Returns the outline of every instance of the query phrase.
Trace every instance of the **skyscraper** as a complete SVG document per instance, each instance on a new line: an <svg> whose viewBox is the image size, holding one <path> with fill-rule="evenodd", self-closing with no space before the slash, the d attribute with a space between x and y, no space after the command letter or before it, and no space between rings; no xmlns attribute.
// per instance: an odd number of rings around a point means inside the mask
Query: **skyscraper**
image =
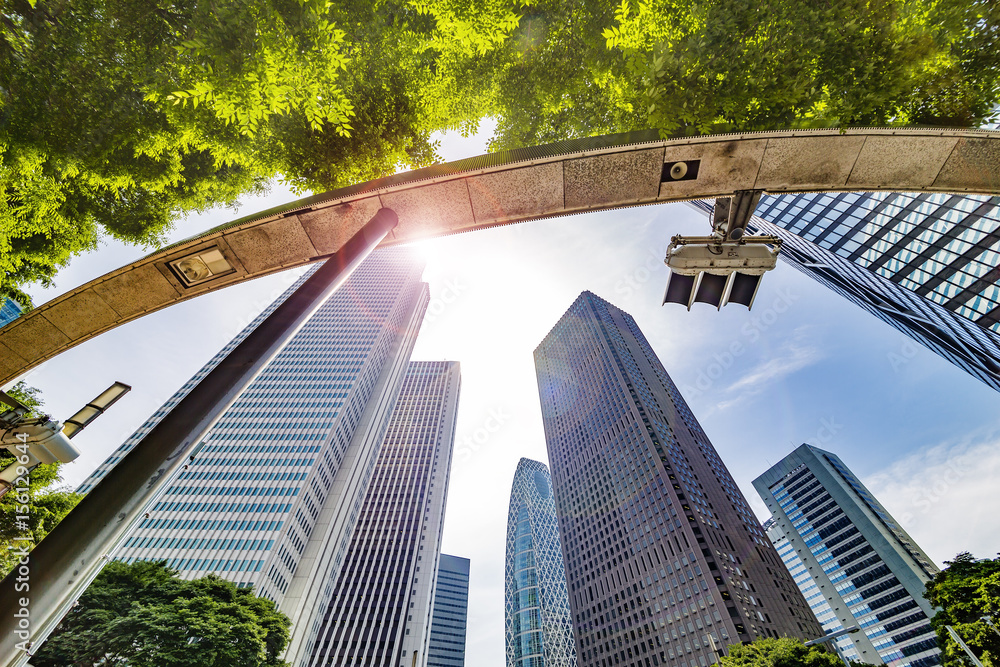
<svg viewBox="0 0 1000 667"><path fill-rule="evenodd" d="M439 561L435 591L427 667L465 667L465 653L468 610L470 559L442 554Z"/></svg>
<svg viewBox="0 0 1000 667"><path fill-rule="evenodd" d="M294 622L286 659L297 667L307 661L346 552L428 300L427 284L419 282L423 266L402 250L376 251L302 328L229 409L200 446L190 468L173 481L117 556L125 561L164 559L186 579L213 572L242 586L253 585L259 595L273 600ZM86 492L172 408L248 331L244 331L141 427L79 489Z"/></svg>
<svg viewBox="0 0 1000 667"><path fill-rule="evenodd" d="M460 368L457 362L410 362L340 575L335 580L334 592L325 612L309 665L314 666L423 667L427 660L433 597L453 448L460 384Z"/></svg>
<svg viewBox="0 0 1000 667"><path fill-rule="evenodd" d="M10 298L4 296L0 302L0 328L20 317L22 310L21 306Z"/></svg>
<svg viewBox="0 0 1000 667"><path fill-rule="evenodd" d="M814 193L762 197L747 231L777 235L785 241L779 257L994 388L1000 391L1000 197L880 192L876 193ZM705 202L692 202L700 210L711 211L712 205Z"/></svg>
<svg viewBox="0 0 1000 667"><path fill-rule="evenodd" d="M556 510L548 468L541 462L521 458L513 479L508 517L505 570L505 631L507 667L575 667L577 663L572 620Z"/></svg>
<svg viewBox="0 0 1000 667"><path fill-rule="evenodd" d="M936 635L928 622L934 611L923 595L926 583L939 572L935 565L836 455L804 443L753 482L771 513L775 524L804 565L813 585L817 587L843 627L859 626L863 631L850 636L862 662L906 667L925 667L941 664ZM801 586L811 585L806 577L796 577Z"/></svg>
<svg viewBox="0 0 1000 667"><path fill-rule="evenodd" d="M834 611L825 598L791 543L772 517L763 523L765 531L795 582L809 604L814 615L821 624L825 633L829 635L845 630ZM852 634L846 634L831 642L835 651L843 658L847 660L861 661L860 653L853 643Z"/></svg>
<svg viewBox="0 0 1000 667"><path fill-rule="evenodd" d="M633 665L705 666L717 661L717 651L727 644L779 636L818 638L822 631L716 451L631 316L589 292L583 292L535 350L535 364L575 628L578 662L586 667Z"/></svg>

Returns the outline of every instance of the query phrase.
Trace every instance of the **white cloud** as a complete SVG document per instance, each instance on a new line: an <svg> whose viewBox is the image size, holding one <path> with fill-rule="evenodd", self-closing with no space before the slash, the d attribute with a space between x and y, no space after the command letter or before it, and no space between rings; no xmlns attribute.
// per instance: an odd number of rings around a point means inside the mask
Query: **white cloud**
<svg viewBox="0 0 1000 667"><path fill-rule="evenodd" d="M940 565L962 551L969 551L979 558L994 557L1000 549L1000 513L997 506L997 480L1000 476L1000 433L979 433L956 442L947 442L921 450L868 477L864 482L870 490L935 562Z"/></svg>
<svg viewBox="0 0 1000 667"><path fill-rule="evenodd" d="M759 364L728 387L726 391L731 393L740 392L747 394L757 394L764 390L768 384L772 383L815 363L824 356L819 349L813 346L802 346L794 341L780 349L777 357L769 359Z"/></svg>
<svg viewBox="0 0 1000 667"><path fill-rule="evenodd" d="M765 392L769 387L789 376L823 359L825 355L820 348L807 342L812 326L802 326L795 329L791 338L774 350L768 350L756 364L752 366L720 392L720 398L714 406L714 411L724 411L732 407L746 402L749 398ZM749 346L745 345L736 349L737 353L724 353L721 359L717 354L714 358L714 363L724 370L735 364L735 357L739 357ZM706 377L711 378L715 369L710 366L703 373ZM732 360L727 364L726 359Z"/></svg>

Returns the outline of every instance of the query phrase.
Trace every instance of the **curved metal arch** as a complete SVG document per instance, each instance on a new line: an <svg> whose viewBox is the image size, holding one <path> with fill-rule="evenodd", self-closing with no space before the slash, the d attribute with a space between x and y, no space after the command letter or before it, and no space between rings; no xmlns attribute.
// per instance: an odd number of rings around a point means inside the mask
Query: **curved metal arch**
<svg viewBox="0 0 1000 667"><path fill-rule="evenodd" d="M743 133L662 140L652 131L595 137L485 155L383 178L304 199L211 229L100 277L42 305L0 330L0 385L64 351L120 325L179 302L250 279L314 262L335 253L380 207L392 208L400 221L387 245L566 214L731 195L738 190L763 190L774 194L825 191L902 191L1000 195L1000 133L988 130L860 128ZM170 266L180 258L214 249L221 253L233 270L190 286ZM685 163L685 169L670 170L678 161Z"/></svg>

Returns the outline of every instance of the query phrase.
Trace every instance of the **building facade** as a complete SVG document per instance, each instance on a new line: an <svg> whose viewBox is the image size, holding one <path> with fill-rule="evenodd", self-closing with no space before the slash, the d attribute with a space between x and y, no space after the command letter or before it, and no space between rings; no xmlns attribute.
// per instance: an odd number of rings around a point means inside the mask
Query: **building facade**
<svg viewBox="0 0 1000 667"><path fill-rule="evenodd" d="M310 319L222 417L198 448L194 461L169 486L116 556L125 561L164 559L186 579L214 573L269 598L292 619L293 630L285 658L296 667L307 664L350 541L429 298L427 284L420 282L423 265L400 248L374 252ZM249 331L244 331L171 398L79 488L86 493ZM250 330L276 306L272 306L250 325Z"/></svg>
<svg viewBox="0 0 1000 667"><path fill-rule="evenodd" d="M2 327L18 318L23 311L20 305L8 297L3 297L2 301L0 301L0 327Z"/></svg>
<svg viewBox="0 0 1000 667"><path fill-rule="evenodd" d="M824 634L719 456L631 316L589 292L583 292L533 353L567 576L579 663L587 667L634 666L704 667L715 662L724 645L770 637L790 636L811 639Z"/></svg>
<svg viewBox="0 0 1000 667"><path fill-rule="evenodd" d="M548 468L541 462L521 458L516 469L512 486L508 517L505 568L505 639L507 667L577 667L576 652L559 528Z"/></svg>
<svg viewBox="0 0 1000 667"><path fill-rule="evenodd" d="M410 362L379 456L342 570L337 580L313 650L310 666L423 667L427 664L433 599L453 448L460 386L460 368L457 362Z"/></svg>
<svg viewBox="0 0 1000 667"><path fill-rule="evenodd" d="M927 667L941 664L936 634L928 622L934 611L923 595L926 583L937 574L938 568L836 455L809 445L802 445L754 481L754 486L772 514L774 523L804 566L807 574L795 580L802 585L818 588L842 627L858 626L862 631L850 636L861 662L907 667Z"/></svg>
<svg viewBox="0 0 1000 667"><path fill-rule="evenodd" d="M765 531L795 582L807 601L813 613L822 626L826 635L837 633L845 629L809 573L807 567L799 557L794 547L772 517L763 524ZM860 661L860 653L853 643L852 635L848 634L828 643L843 659Z"/></svg>
<svg viewBox="0 0 1000 667"><path fill-rule="evenodd" d="M439 561L434 597L430 639L427 663L428 667L464 667L468 617L468 610L470 563L469 559L450 555L442 554Z"/></svg>
<svg viewBox="0 0 1000 667"><path fill-rule="evenodd" d="M1000 197L881 192L877 193L813 193L762 197L747 231L775 235L785 240L779 257L995 389L1000 390ZM698 210L711 211L711 203L694 202Z"/></svg>

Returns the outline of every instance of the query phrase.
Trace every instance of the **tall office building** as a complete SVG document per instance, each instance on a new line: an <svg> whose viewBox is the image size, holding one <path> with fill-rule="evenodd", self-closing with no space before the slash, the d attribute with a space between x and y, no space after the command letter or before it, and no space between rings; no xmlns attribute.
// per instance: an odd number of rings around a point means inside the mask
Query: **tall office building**
<svg viewBox="0 0 1000 667"><path fill-rule="evenodd" d="M766 637L819 637L822 631L716 451L631 316L589 292L582 293L535 351L535 364L575 628L578 663L587 667L636 666L707 667L724 645Z"/></svg>
<svg viewBox="0 0 1000 667"><path fill-rule="evenodd" d="M20 305L9 297L3 297L0 303L0 328L20 317L23 310Z"/></svg>
<svg viewBox="0 0 1000 667"><path fill-rule="evenodd" d="M879 192L875 193L814 193L762 197L748 231L780 236L784 241L781 258L995 389L1000 390L1000 197ZM696 209L711 211L711 203L695 202Z"/></svg>
<svg viewBox="0 0 1000 667"><path fill-rule="evenodd" d="M401 248L374 252L310 319L222 417L202 443L193 462L170 485L116 557L127 561L164 559L185 578L196 578L211 572L244 586L253 585L259 595L273 600L294 622L286 660L296 667L306 663L341 568L428 300L428 285L419 281L423 266ZM85 493L225 355L223 351L179 391L107 460L79 489Z"/></svg>
<svg viewBox="0 0 1000 667"><path fill-rule="evenodd" d="M464 667L468 610L470 560L465 558L443 554L440 557L435 588L430 640L427 667Z"/></svg>
<svg viewBox="0 0 1000 667"><path fill-rule="evenodd" d="M812 583L805 577L795 577L800 586L817 586L842 627L858 626L862 631L850 636L862 662L907 667L925 667L941 664L936 635L929 622L934 610L923 596L926 583L939 572L935 565L836 455L809 445L802 445L754 481L754 486L767 505L776 525L802 562Z"/></svg>
<svg viewBox="0 0 1000 667"><path fill-rule="evenodd" d="M452 457L460 384L459 362L410 362L341 572L335 584L310 661L310 666L423 667L427 664L432 605Z"/></svg>
<svg viewBox="0 0 1000 667"><path fill-rule="evenodd" d="M505 631L507 667L577 667L576 652L559 528L548 468L538 461L522 458L519 462L513 480L508 516L505 570Z"/></svg>
<svg viewBox="0 0 1000 667"><path fill-rule="evenodd" d="M846 630L825 598L791 543L779 525L771 517L763 525L765 531L802 594L808 602L813 613L822 626L826 635L833 634ZM835 651L845 660L860 661L860 653L853 642L851 633L830 642Z"/></svg>

